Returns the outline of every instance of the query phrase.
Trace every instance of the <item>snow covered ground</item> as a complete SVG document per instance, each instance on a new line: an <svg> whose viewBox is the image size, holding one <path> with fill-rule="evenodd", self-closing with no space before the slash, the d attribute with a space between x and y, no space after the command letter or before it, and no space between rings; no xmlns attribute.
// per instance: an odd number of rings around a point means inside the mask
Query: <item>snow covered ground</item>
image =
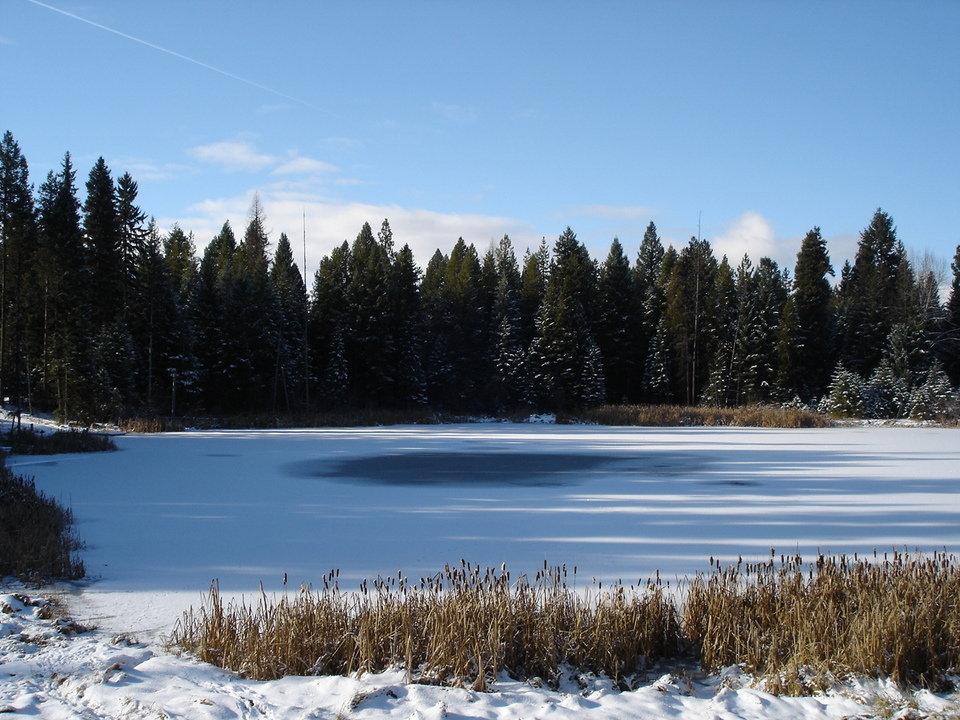
<svg viewBox="0 0 960 720"><path fill-rule="evenodd" d="M482 424L432 427L200 432L118 437L118 453L12 458L9 464L36 479L38 487L73 507L88 571L96 581L44 590L63 597L73 618L100 628L95 634L63 635L25 606L6 616L0 635L0 708L45 717L423 717L792 717L803 718L869 715L878 697L888 709L916 705L921 713L960 713L955 697L903 694L876 682L825 698L779 699L716 677L657 677L639 690L620 694L595 678L554 691L503 680L495 693L403 685L401 674L353 678L291 678L270 683L251 682L164 652L158 642L187 605L196 604L215 577L225 593L281 592L284 573L293 589L339 567L343 586L401 570L413 580L461 559L494 567L505 561L514 573L534 571L545 561L577 566L579 581L646 578L658 570L667 580L707 569L708 557L758 559L777 552L883 553L892 549L960 551L960 433L955 429L854 427L820 430L767 430L732 428L629 428L512 424Z"/></svg>

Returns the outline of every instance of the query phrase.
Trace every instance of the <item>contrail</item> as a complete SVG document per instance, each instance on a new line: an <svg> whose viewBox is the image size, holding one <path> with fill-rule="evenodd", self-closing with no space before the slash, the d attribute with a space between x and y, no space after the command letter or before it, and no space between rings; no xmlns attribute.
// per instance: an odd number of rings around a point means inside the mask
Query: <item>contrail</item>
<svg viewBox="0 0 960 720"><path fill-rule="evenodd" d="M28 2L100 29L193 64L256 88L312 109L319 109L304 100L284 93L251 80L247 79L188 56L96 22L79 16L73 13L37 0L27 0Z"/></svg>

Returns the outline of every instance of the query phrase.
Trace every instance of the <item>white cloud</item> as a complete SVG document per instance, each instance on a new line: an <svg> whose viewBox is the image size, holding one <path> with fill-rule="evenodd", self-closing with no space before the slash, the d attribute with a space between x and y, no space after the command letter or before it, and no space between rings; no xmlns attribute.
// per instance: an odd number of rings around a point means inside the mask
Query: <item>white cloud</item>
<svg viewBox="0 0 960 720"><path fill-rule="evenodd" d="M718 259L726 255L731 265L736 266L744 254L748 254L755 264L761 257L770 257L779 262L783 261L773 225L765 217L754 211L747 211L729 224L722 234L710 239L715 254Z"/></svg>
<svg viewBox="0 0 960 720"><path fill-rule="evenodd" d="M475 245L481 254L505 234L509 234L520 256L527 247L536 248L541 236L527 223L505 217L439 212L421 208L408 208L397 205L378 205L354 202L346 203L308 193L269 189L259 193L271 241L275 243L281 232L286 232L295 246L299 249L305 220L308 271L312 277L321 258L345 240L352 243L364 223L368 221L376 233L384 219L389 220L397 248L409 243L419 265L423 268L437 249L447 254L459 237ZM160 226L168 229L175 221L186 231L194 231L198 254L221 228L225 220L229 220L237 236L241 237L248 220L253 191L241 196L207 200L191 207L189 217L158 219Z"/></svg>
<svg viewBox="0 0 960 720"><path fill-rule="evenodd" d="M278 162L280 158L259 152L250 142L236 141L223 141L193 148L189 151L192 156L202 161L220 165L230 171L244 170L249 171L256 171Z"/></svg>
<svg viewBox="0 0 960 720"><path fill-rule="evenodd" d="M278 175L300 175L338 172L338 168L332 164L304 156L291 158L273 170L271 174Z"/></svg>

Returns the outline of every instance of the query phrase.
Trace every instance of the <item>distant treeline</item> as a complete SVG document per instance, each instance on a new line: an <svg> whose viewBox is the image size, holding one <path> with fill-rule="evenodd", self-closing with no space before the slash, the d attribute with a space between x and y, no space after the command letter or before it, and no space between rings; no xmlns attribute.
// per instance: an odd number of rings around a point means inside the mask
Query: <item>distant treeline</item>
<svg viewBox="0 0 960 720"><path fill-rule="evenodd" d="M571 229L518 259L508 236L483 253L459 239L448 253L436 252L422 271L407 244L398 249L386 219L376 234L366 222L352 243L345 242L323 258L308 290L284 233L271 253L259 200L240 238L227 222L198 258L191 236L178 227L163 235L137 204L137 184L127 172L115 180L101 157L90 170L81 204L70 154L34 193L19 146L8 131L0 147L0 393L14 403L85 420L147 415L285 413L338 408L405 409L424 407L461 412L504 412L518 409L561 410L602 403L752 404L824 402L833 411L885 415L906 414L922 391L935 398L960 381L960 245L954 258L951 296L941 304L936 269L911 266L890 216L879 209L862 232L855 262L844 265L834 289L830 258L818 227L803 238L792 274L768 258L717 259L708 241L694 237L681 249L664 246L651 222L632 261L616 238L605 260L596 262Z"/></svg>

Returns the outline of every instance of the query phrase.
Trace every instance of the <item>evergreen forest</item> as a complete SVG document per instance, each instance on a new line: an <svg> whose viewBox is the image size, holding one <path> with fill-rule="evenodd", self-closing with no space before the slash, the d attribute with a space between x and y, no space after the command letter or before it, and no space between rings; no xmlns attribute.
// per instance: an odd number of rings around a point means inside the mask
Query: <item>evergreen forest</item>
<svg viewBox="0 0 960 720"><path fill-rule="evenodd" d="M652 221L637 248L625 249L615 237L605 258L593 259L571 229L519 257L509 237L481 251L460 239L419 268L408 245L397 246L387 219L376 232L369 223L323 258L308 287L287 236L268 238L263 209L255 199L245 228L223 227L198 255L192 236L177 226L163 233L138 204L138 185L128 172L115 178L101 157L88 172L81 195L71 155L35 189L18 144L8 131L0 144L0 392L9 405L87 422L141 416L293 414L334 409L430 409L461 413L508 413L520 410L557 411L598 404L802 405L848 416L925 417L941 412L960 380L960 245L952 261L952 285L945 304L938 286L951 278L910 260L890 215L878 209L862 230L856 256L835 273L821 230L814 226L801 241L794 268L782 268L770 258L717 258L708 241L694 237L682 248L664 247Z"/></svg>

